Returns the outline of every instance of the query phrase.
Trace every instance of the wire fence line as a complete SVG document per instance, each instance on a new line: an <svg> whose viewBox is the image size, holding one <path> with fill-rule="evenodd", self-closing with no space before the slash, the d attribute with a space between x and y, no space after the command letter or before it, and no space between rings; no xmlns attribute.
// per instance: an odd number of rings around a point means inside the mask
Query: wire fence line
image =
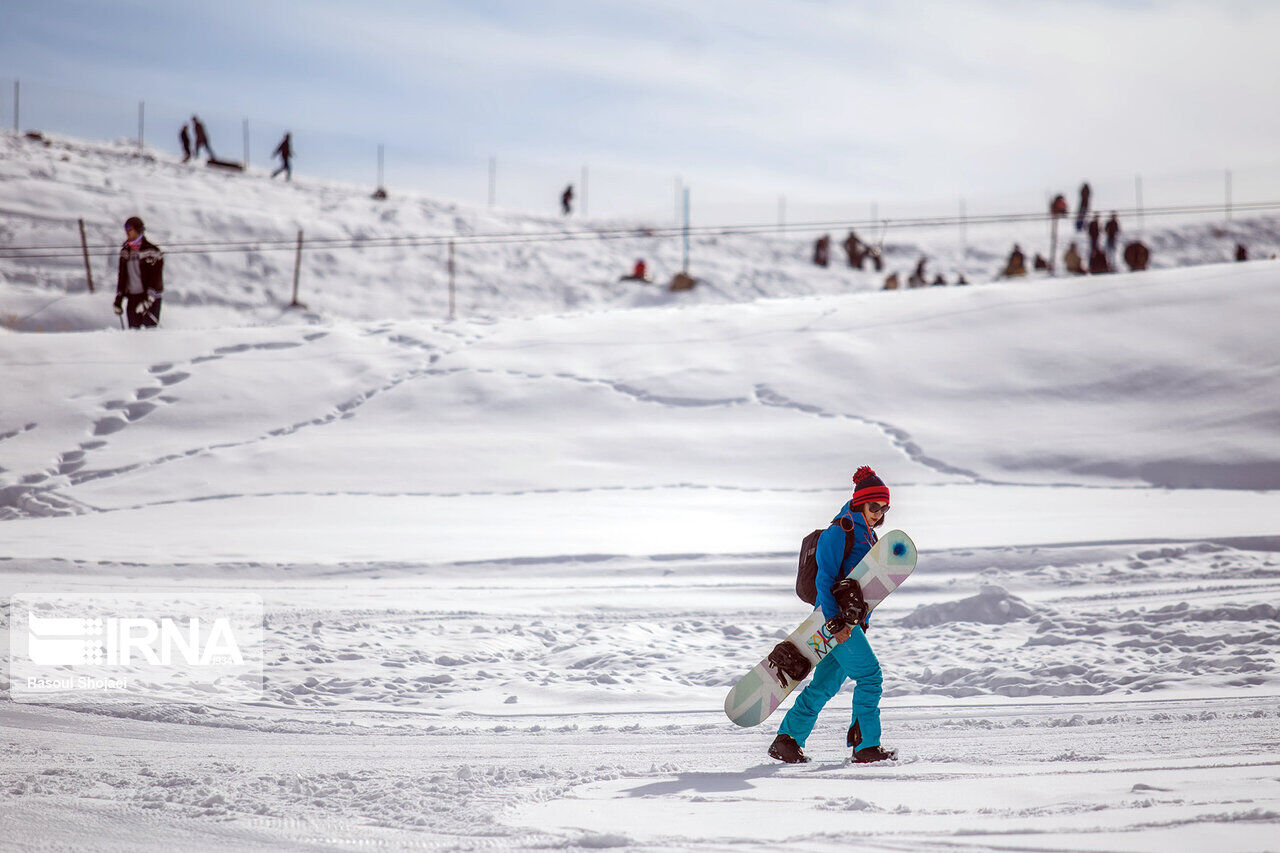
<svg viewBox="0 0 1280 853"><path fill-rule="evenodd" d="M384 248L413 248L450 245L488 245L630 239L672 239L685 236L728 236L778 232L809 232L822 230L893 229L944 227L1052 221L1055 216L1048 212L1013 212L1004 214L799 222L782 225L733 224L669 227L622 226L573 230L498 232L465 235L451 234L414 234L353 238L307 238L302 244L302 250L358 250ZM166 240L165 254L218 254L244 252L297 251L299 242L296 236L238 241L214 240ZM0 247L0 259L25 260L79 258L83 252L117 252L118 245L74 243ZM1280 210L1280 200L1231 205L1179 205L1141 209L1143 215L1152 217L1215 214L1229 211L1262 213ZM1135 216L1139 209L1122 208L1115 211L1118 216Z"/></svg>

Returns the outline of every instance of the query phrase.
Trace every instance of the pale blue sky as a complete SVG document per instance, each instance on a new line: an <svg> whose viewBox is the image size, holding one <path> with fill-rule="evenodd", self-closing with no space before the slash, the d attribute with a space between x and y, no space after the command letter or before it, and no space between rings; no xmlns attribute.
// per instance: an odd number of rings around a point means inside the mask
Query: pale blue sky
<svg viewBox="0 0 1280 853"><path fill-rule="evenodd" d="M0 5L0 77L23 79L23 125L120 138L136 133L136 100L148 101L148 141L172 148L180 117L198 111L210 125L216 145L240 157L240 117L250 117L259 166L285 126L294 129L301 170L346 177L369 174L374 144L387 141L390 175L447 186L441 175L465 171L475 199L485 195L484 163L496 154L506 177L544 164L549 185L573 178L584 162L599 171L602 194L609 166L654 176L668 196L671 175L773 197L927 200L1073 187L1082 176L1114 177L1274 162L1280 122L1273 100L1280 85L1279 3L1013 2L590 2L229 1L217 3L47 0ZM0 125L11 125L11 93L0 89Z"/></svg>

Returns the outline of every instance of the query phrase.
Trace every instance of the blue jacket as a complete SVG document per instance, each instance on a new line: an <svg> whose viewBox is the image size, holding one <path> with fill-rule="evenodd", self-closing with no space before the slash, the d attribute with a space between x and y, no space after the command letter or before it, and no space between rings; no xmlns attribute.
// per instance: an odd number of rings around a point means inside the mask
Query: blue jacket
<svg viewBox="0 0 1280 853"><path fill-rule="evenodd" d="M825 619L831 619L841 612L830 590L837 581L845 578L853 567L857 566L878 539L873 529L869 529L861 512L855 512L847 501L828 528L819 537L816 554L817 564L816 585L817 601ZM846 543L846 536L853 537L853 546L849 553L848 559L841 563ZM842 518L852 522L852 528L847 534L839 523Z"/></svg>

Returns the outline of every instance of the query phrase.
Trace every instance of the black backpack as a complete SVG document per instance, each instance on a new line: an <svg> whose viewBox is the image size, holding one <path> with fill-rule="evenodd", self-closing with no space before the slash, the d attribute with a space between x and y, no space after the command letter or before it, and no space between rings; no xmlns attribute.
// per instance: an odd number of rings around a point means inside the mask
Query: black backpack
<svg viewBox="0 0 1280 853"><path fill-rule="evenodd" d="M826 529L816 529L804 538L799 555L797 580L795 589L797 594L802 600L811 605L817 605L816 576L818 568L816 557L817 542ZM844 551L841 566L847 561L854 544L854 538L850 535L854 524L846 518L831 522L829 526L838 524L845 533Z"/></svg>

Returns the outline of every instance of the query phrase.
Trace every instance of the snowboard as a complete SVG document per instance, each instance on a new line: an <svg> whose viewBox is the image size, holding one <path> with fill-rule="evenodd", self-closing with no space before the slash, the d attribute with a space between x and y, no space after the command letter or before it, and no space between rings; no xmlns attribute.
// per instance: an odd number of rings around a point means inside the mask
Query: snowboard
<svg viewBox="0 0 1280 853"><path fill-rule="evenodd" d="M837 645L827 630L821 608L816 608L811 615L768 655L732 687L724 701L725 714L737 725L747 727L758 725L770 716L811 670ZM905 581L916 566L917 550L909 536L900 530L886 532L847 576L858 583L866 603L868 613ZM798 678L791 677L783 669L794 671L796 662L806 671ZM798 656L809 664L806 669Z"/></svg>

